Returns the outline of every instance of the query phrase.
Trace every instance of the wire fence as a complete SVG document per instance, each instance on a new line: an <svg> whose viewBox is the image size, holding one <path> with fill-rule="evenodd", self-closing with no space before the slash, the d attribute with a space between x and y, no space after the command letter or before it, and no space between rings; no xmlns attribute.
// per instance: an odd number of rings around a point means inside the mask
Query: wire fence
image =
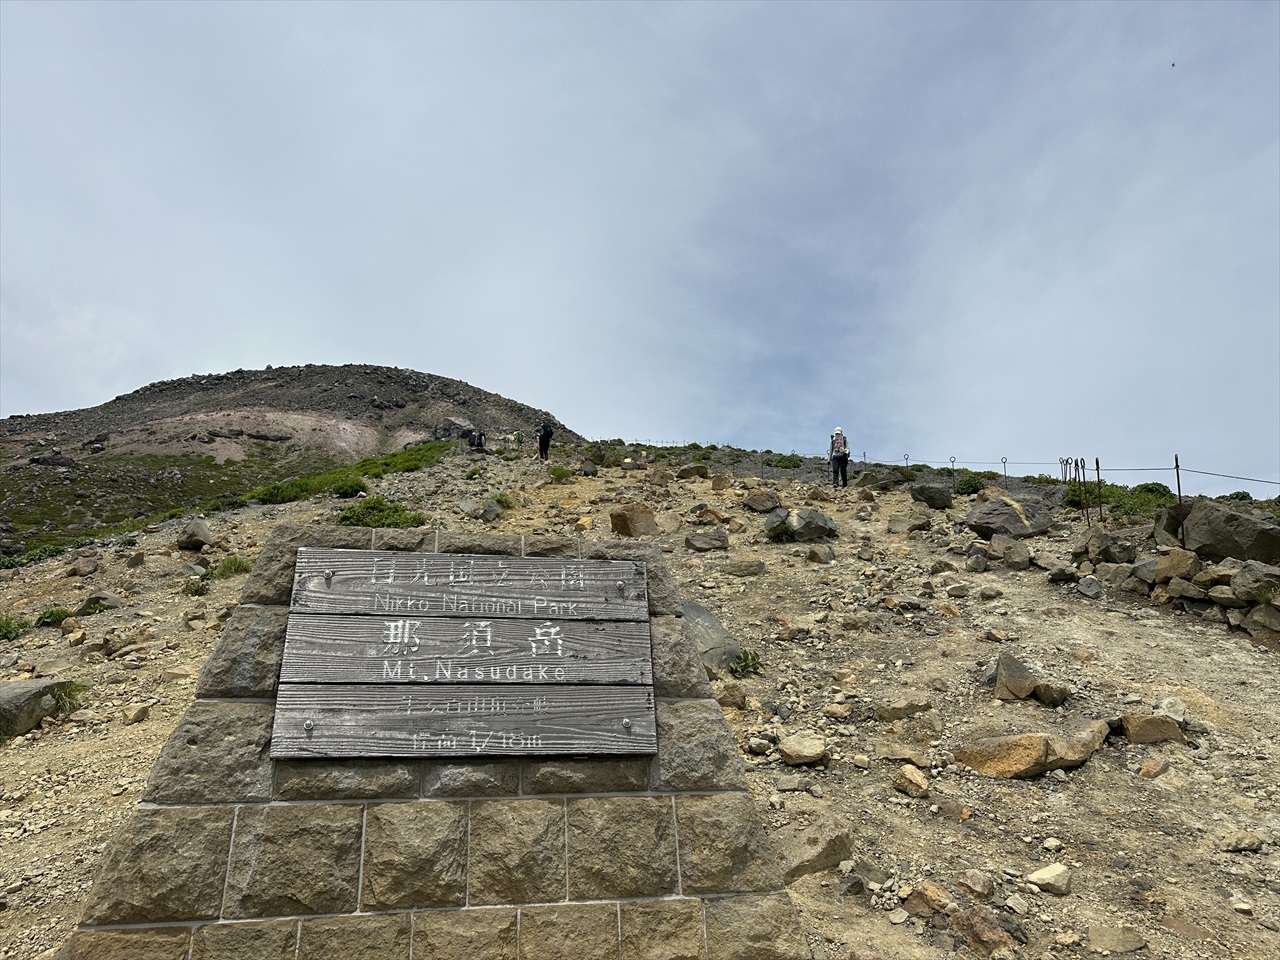
<svg viewBox="0 0 1280 960"><path fill-rule="evenodd" d="M1010 468L1054 468L1054 473L1040 469L1039 475L1055 476L1063 482L1082 480L1085 473L1092 470L1092 480L1099 482L1113 474L1160 473L1170 476L1180 497L1182 493L1182 475L1187 474L1196 476L1235 480L1263 486L1274 496L1280 495L1280 480L1249 477L1231 473L1195 469L1180 464L1178 455L1174 453L1172 465L1139 467L1103 467L1095 456L1093 467L1089 468L1084 458L1060 458L1056 461L1017 461L1002 457L998 460L978 461L964 461L951 457L941 460L934 458L915 458L906 453L896 456L884 456L863 451L861 455L862 466L879 464L889 466L900 464L905 467L919 466L939 470L950 468L970 470L974 472L999 471L1008 480ZM689 447L695 442L646 439L633 441L633 444L656 448ZM782 477L792 472L786 467L769 467L770 456L777 457L779 452L767 451L758 454L762 476L766 476L769 469L774 469ZM828 456L825 450L818 453L800 453L793 449L790 454L811 462L825 464ZM1028 475L1031 471L1015 471L1015 476ZM590 442L610 442L602 439Z"/></svg>

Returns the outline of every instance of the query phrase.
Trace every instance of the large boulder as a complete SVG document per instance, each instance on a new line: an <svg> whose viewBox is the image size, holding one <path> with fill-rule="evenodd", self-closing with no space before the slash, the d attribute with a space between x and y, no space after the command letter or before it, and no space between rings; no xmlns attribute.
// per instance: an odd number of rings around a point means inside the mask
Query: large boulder
<svg viewBox="0 0 1280 960"><path fill-rule="evenodd" d="M910 488L910 494L913 501L923 503L935 510L949 509L953 503L953 497L951 487L945 484L921 482L913 484Z"/></svg>
<svg viewBox="0 0 1280 960"><path fill-rule="evenodd" d="M790 511L780 507L769 513L764 522L764 532L770 539L800 542L812 542L838 536L838 532L834 519L828 515L815 510L805 509Z"/></svg>
<svg viewBox="0 0 1280 960"><path fill-rule="evenodd" d="M62 687L66 685L65 681L54 679L8 681L0 683L0 738L20 736L34 728L47 716L54 715L58 709L55 693Z"/></svg>
<svg viewBox="0 0 1280 960"><path fill-rule="evenodd" d="M957 761L972 768L981 775L997 778L1025 779L1035 777L1054 769L1070 769L1080 766L1101 747L1109 731L1106 721L1096 720L1072 735L1045 733L1029 733L984 739L962 746L955 754Z"/></svg>
<svg viewBox="0 0 1280 960"><path fill-rule="evenodd" d="M1135 541L1121 537L1098 524L1091 527L1086 535L1072 545L1072 557L1078 561L1086 559L1095 564L1102 562L1115 563L1133 563L1137 558L1138 546Z"/></svg>
<svg viewBox="0 0 1280 960"><path fill-rule="evenodd" d="M621 506L610 513L610 521L612 531L626 537L656 536L660 531L652 509L647 505L639 503L632 503Z"/></svg>
<svg viewBox="0 0 1280 960"><path fill-rule="evenodd" d="M1233 595L1244 603L1260 603L1280 593L1280 567L1251 560L1241 565L1231 576L1229 584Z"/></svg>
<svg viewBox="0 0 1280 960"><path fill-rule="evenodd" d="M747 496L743 503L746 508L759 513L769 513L780 508L781 503L777 493L771 489L755 489Z"/></svg>
<svg viewBox="0 0 1280 960"><path fill-rule="evenodd" d="M1018 539L1034 536L1048 532L1054 522L1048 509L1042 502L1029 497L1016 499L1007 492L996 488L987 488L983 493L984 499L974 506L965 520L966 526L987 540L999 533Z"/></svg>
<svg viewBox="0 0 1280 960"><path fill-rule="evenodd" d="M685 633L695 642L709 679L724 679L731 676L729 668L741 653L741 645L735 636L727 630L716 616L706 608L693 602L683 604L682 609Z"/></svg>
<svg viewBox="0 0 1280 960"><path fill-rule="evenodd" d="M1200 498L1194 502L1183 524L1186 548L1207 559L1218 561L1231 557L1243 560L1255 560L1268 564L1280 564L1280 523L1238 510L1218 501Z"/></svg>

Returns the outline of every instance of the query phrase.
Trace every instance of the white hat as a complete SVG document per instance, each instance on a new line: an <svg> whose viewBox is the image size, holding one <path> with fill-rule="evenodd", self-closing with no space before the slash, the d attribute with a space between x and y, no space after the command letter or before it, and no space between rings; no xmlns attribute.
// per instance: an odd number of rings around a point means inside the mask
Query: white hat
<svg viewBox="0 0 1280 960"><path fill-rule="evenodd" d="M842 434L842 431L841 427L837 426L834 430L835 435L836 434Z"/></svg>

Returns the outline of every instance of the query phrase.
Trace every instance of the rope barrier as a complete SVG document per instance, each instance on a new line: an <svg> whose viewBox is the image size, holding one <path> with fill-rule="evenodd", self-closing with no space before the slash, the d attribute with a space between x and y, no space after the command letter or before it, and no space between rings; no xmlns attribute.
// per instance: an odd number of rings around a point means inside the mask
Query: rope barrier
<svg viewBox="0 0 1280 960"><path fill-rule="evenodd" d="M961 461L951 458L944 460L918 459L907 454L892 456L873 455L863 452L859 462L870 464L924 466L936 469L963 467L1001 467L1007 471L1007 467L1055 467L1060 469L1073 461L1016 461L1008 460L986 461ZM1109 467L1100 469L1100 475L1139 472L1176 474L1180 470L1186 473L1241 481L1280 487L1280 480L1270 480L1194 469L1176 465L1168 467ZM660 448L689 446L691 442L667 441L647 439L633 443ZM809 460L826 461L826 450L819 453L799 455ZM608 442L605 438L588 442ZM764 451L754 451L759 456L765 456ZM776 457L777 451L771 451Z"/></svg>

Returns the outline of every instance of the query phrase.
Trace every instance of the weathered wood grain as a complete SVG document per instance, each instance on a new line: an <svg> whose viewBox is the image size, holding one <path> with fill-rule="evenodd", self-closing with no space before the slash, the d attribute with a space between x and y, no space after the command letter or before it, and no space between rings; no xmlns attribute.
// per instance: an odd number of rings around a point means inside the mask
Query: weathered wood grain
<svg viewBox="0 0 1280 960"><path fill-rule="evenodd" d="M447 618L408 619L399 617L322 615L292 613L288 620L280 681L326 683L579 683L652 684L652 661L648 622L544 621L505 619L461 621Z"/></svg>
<svg viewBox="0 0 1280 960"><path fill-rule="evenodd" d="M649 616L645 565L637 561L555 560L501 556L428 554L301 547L298 552L291 610L309 612L423 615L466 618L489 617L641 621Z"/></svg>
<svg viewBox="0 0 1280 960"><path fill-rule="evenodd" d="M527 756L579 754L651 754L656 752L656 727L652 689L644 687L553 686L516 688L494 685L449 688L396 686L287 684L279 689L270 754L274 758L337 757Z"/></svg>

